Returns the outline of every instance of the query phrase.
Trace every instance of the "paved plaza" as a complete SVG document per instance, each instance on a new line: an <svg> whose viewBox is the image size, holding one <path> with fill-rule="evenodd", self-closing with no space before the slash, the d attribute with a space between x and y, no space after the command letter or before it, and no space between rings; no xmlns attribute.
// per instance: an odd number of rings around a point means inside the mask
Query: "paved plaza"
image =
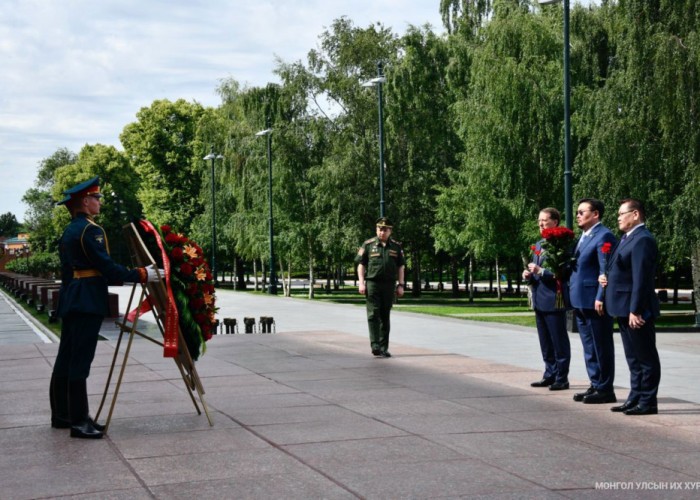
<svg viewBox="0 0 700 500"><path fill-rule="evenodd" d="M609 412L610 405L585 405L572 401L572 394L587 387L580 340L572 333L572 390L557 392L529 387L543 369L535 329L401 312L400 305L392 314L391 359L371 357L363 307L218 290L219 318L274 316L275 334L216 335L197 364L213 426L195 410L175 363L155 344L139 338L134 341L107 437L93 441L70 439L67 430L51 429L47 387L57 346L53 337L22 314L9 297L0 292L0 499L61 498L137 499L158 498L255 498L264 499L357 498L397 499L406 498L698 498L700 493L700 333L658 333L662 372L658 415L634 417ZM118 330L107 320L89 381L91 411L96 414L114 352ZM616 393L621 403L626 396L629 376L619 338L616 334ZM113 287L124 310L131 288ZM158 336L152 321L143 331Z"/></svg>

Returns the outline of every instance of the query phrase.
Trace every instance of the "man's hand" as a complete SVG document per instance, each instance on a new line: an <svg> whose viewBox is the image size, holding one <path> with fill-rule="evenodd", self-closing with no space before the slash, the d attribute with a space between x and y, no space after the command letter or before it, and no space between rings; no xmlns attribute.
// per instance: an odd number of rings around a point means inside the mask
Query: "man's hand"
<svg viewBox="0 0 700 500"><path fill-rule="evenodd" d="M397 286L396 291L398 297L400 298L404 296L404 286Z"/></svg>
<svg viewBox="0 0 700 500"><path fill-rule="evenodd" d="M645 320L642 317L642 315L635 314L630 312L629 317L629 324L631 328L636 329L640 328L645 324Z"/></svg>
<svg viewBox="0 0 700 500"><path fill-rule="evenodd" d="M600 276L599 274L598 280L599 284L604 288L606 287L608 282L607 277L605 274L601 274Z"/></svg>
<svg viewBox="0 0 700 500"><path fill-rule="evenodd" d="M594 307L597 313L601 316L605 315L604 314L604 303L601 301L596 300L594 304Z"/></svg>
<svg viewBox="0 0 700 500"><path fill-rule="evenodd" d="M358 290L360 294L365 295L366 293L366 287L365 282L360 282L359 285Z"/></svg>

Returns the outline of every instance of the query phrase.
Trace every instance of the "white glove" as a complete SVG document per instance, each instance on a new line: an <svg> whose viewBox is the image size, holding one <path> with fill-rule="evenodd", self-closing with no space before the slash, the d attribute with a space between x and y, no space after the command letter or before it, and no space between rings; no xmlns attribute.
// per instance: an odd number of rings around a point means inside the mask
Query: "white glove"
<svg viewBox="0 0 700 500"><path fill-rule="evenodd" d="M157 269L154 265L150 265L145 268L147 272L147 282L158 282L159 280L159 273L164 276L164 271L162 270Z"/></svg>

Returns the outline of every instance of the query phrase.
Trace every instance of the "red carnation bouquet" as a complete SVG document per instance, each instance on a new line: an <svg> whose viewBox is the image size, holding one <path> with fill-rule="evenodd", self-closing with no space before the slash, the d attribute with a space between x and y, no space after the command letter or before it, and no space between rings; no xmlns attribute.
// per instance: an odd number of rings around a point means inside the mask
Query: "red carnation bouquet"
<svg viewBox="0 0 700 500"><path fill-rule="evenodd" d="M216 324L215 289L210 268L199 245L185 236L174 231L167 225L162 225L160 229L171 268L171 286L178 310L180 327L186 342L192 358L196 360L205 348L205 342L209 340L215 332Z"/></svg>
<svg viewBox="0 0 700 500"><path fill-rule="evenodd" d="M565 227L556 226L558 227L547 228L542 231L542 236L544 240L541 245L542 253L546 258L543 267L551 271L555 276L557 286L557 290L555 306L558 308L564 308L564 303L562 293L562 281L566 279L574 259L573 254L573 244L575 236L573 231Z"/></svg>

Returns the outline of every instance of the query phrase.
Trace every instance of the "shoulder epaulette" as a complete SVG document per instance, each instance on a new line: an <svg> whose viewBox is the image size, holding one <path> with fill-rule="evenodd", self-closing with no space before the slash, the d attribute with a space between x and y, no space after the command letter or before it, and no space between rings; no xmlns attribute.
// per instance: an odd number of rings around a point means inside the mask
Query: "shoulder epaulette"
<svg viewBox="0 0 700 500"><path fill-rule="evenodd" d="M369 244L375 241L376 239L376 237L372 237L363 242L363 245Z"/></svg>

